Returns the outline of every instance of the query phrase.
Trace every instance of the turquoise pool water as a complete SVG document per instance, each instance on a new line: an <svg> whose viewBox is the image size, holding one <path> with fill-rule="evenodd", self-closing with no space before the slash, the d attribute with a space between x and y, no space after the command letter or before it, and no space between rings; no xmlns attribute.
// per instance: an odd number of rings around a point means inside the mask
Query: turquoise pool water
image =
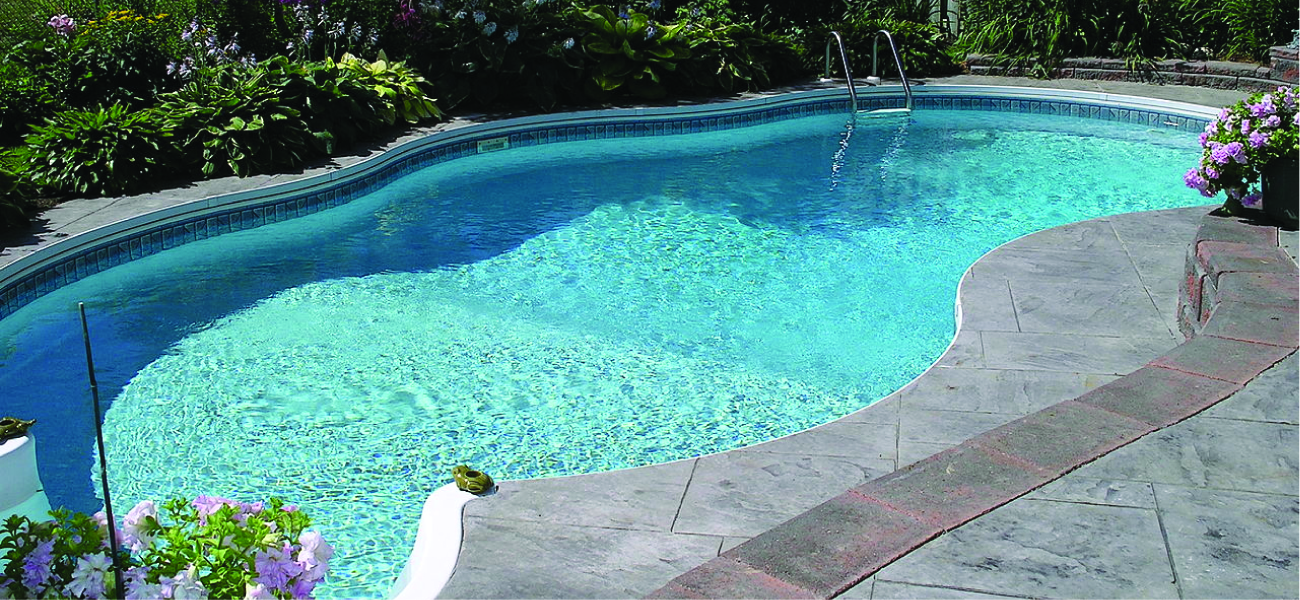
<svg viewBox="0 0 1300 600"><path fill-rule="evenodd" d="M422 500L464 462L504 479L556 476L638 466L741 447L809 428L867 406L923 372L952 340L955 288L965 268L982 254L1015 236L1107 214L1201 204L1200 196L1182 187L1181 174L1199 155L1194 134L1096 121L1001 113L918 111L910 123L861 121L846 142L843 116L818 117L710 134L555 144L482 155L425 169L339 209L187 245L110 270L59 290L0 323L4 378L32 408L83 373L56 350L79 342L69 306L83 299L91 309L103 384L114 399L104 418L115 501L126 507L141 499L205 493L250 499L279 495L304 506L339 552L324 597L382 597L411 548ZM43 462L43 476L56 503L91 504L89 441L55 462L57 484Z"/></svg>

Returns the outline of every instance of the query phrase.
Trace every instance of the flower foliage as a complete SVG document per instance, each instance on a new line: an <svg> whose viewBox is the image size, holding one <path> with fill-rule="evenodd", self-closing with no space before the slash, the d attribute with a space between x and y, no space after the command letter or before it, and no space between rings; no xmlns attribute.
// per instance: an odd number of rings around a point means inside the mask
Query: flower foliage
<svg viewBox="0 0 1300 600"><path fill-rule="evenodd" d="M1280 86L1274 92L1254 94L1241 102L1221 110L1217 118L1209 124L1199 138L1203 151L1199 166L1191 169L1184 176L1185 184L1211 198L1222 190L1227 198L1224 207L1230 214L1237 214L1240 208L1259 208L1261 196L1259 184L1262 168L1272 161L1289 157L1294 161L1300 149L1298 143L1297 89Z"/></svg>
<svg viewBox="0 0 1300 600"><path fill-rule="evenodd" d="M325 578L334 549L315 531L308 530L311 520L294 506L273 498L269 503L243 503L219 497L199 496L191 502L179 498L165 503L161 513L153 501L141 501L124 518L118 530L119 556L126 598L310 598L316 585ZM0 551L7 564L0 574L0 598L101 598L115 589L107 522L103 512L91 516L62 510L51 511L52 521L36 522L22 516L11 516L0 530Z"/></svg>

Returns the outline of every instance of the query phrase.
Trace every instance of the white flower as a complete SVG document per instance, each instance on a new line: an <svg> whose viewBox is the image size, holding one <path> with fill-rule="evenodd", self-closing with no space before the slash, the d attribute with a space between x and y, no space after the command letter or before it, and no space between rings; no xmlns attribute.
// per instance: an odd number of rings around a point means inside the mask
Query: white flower
<svg viewBox="0 0 1300 600"><path fill-rule="evenodd" d="M562 45L564 49L571 49L575 43L574 39L570 37L570 38L565 39Z"/></svg>
<svg viewBox="0 0 1300 600"><path fill-rule="evenodd" d="M126 535L126 539L131 545L132 551L139 552L151 545L153 540L152 533L157 522L157 509L155 503L149 500L145 500L140 502L127 513L123 520L123 530Z"/></svg>
<svg viewBox="0 0 1300 600"><path fill-rule="evenodd" d="M508 44L512 44L514 42L518 39L519 34L517 26L511 28L505 32L504 36Z"/></svg>
<svg viewBox="0 0 1300 600"><path fill-rule="evenodd" d="M296 560L306 568L304 576L308 581L320 580L328 571L328 562L334 553L334 549L323 537L319 532L309 530L300 534L298 541L301 547Z"/></svg>
<svg viewBox="0 0 1300 600"><path fill-rule="evenodd" d="M163 596L166 596L167 588L170 588L172 600L207 600L208 592L198 579L196 566L192 565L172 578L163 578L166 583Z"/></svg>
<svg viewBox="0 0 1300 600"><path fill-rule="evenodd" d="M67 591L77 596L97 598L104 593L104 579L106 574L111 567L111 562L106 554L94 554L77 559L77 563L71 576L71 580L66 587Z"/></svg>
<svg viewBox="0 0 1300 600"><path fill-rule="evenodd" d="M275 600L275 596L268 589L264 584L259 583L255 585L246 582L246 594L243 600Z"/></svg>
<svg viewBox="0 0 1300 600"><path fill-rule="evenodd" d="M497 24L494 22L490 22L483 26L483 31L485 35L490 36L495 32L497 28Z"/></svg>
<svg viewBox="0 0 1300 600"><path fill-rule="evenodd" d="M482 10L473 12L473 18L476 24L483 24L486 20L486 15Z"/></svg>

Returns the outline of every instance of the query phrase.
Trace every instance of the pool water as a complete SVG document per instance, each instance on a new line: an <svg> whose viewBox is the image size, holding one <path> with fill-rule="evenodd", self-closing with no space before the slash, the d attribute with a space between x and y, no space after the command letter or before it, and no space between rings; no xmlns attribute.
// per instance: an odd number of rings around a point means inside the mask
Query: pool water
<svg viewBox="0 0 1300 600"><path fill-rule="evenodd" d="M842 114L708 134L553 144L481 155L422 170L336 210L190 244L113 269L58 290L0 322L0 411L64 425L37 430L43 477L53 504L95 511L93 445L75 302L88 304L103 396L113 402L103 417L115 504L127 507L142 499L215 494L249 500L278 495L303 506L338 551L323 597L382 597L411 549L423 497L450 479L450 467L464 462L501 480L578 474L651 464L745 446L815 426L869 405L923 372L951 342L956 286L967 265L1001 243L1044 228L1116 213L1202 204L1202 198L1181 186L1181 174L1199 155L1194 134L1098 121L1001 113L917 111L910 122L865 120L846 133Z"/></svg>

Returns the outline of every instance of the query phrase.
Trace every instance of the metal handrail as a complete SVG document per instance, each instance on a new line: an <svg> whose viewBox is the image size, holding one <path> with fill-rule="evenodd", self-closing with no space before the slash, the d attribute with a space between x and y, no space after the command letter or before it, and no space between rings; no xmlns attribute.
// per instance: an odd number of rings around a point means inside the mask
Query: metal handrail
<svg viewBox="0 0 1300 600"><path fill-rule="evenodd" d="M839 33L835 31L830 31L831 36L827 41L825 53L825 64L824 75L821 81L831 81L830 75L831 57L831 45L832 41L837 42L839 48L851 102L851 110L854 115L857 111L857 98L854 81L851 72L848 61L844 43Z"/></svg>
<svg viewBox="0 0 1300 600"><path fill-rule="evenodd" d="M872 76L879 81L877 59L878 41L881 34L885 36L892 52L901 78L906 98L906 107L909 111L913 109L913 100L909 82L905 73L900 56L889 32L884 29L877 31L873 39L872 70ZM829 45L828 47L828 58L829 56ZM846 61L846 71L847 69L847 59Z"/></svg>

